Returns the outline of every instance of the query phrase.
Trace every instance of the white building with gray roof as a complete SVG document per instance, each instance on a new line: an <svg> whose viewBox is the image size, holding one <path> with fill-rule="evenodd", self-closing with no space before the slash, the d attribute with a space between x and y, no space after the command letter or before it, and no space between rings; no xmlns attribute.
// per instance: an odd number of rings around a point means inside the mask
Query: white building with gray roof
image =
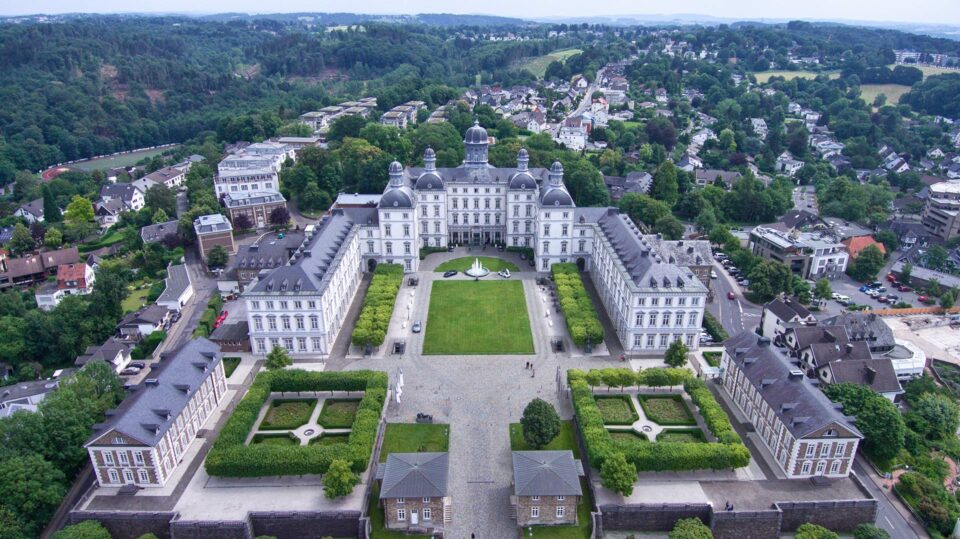
<svg viewBox="0 0 960 539"><path fill-rule="evenodd" d="M161 355L161 359L141 385L114 410L107 413L106 422L94 426L94 434L85 445L92 462L96 478L101 487L118 487L133 485L144 488L163 487L174 472L207 420L224 398L227 388L219 347L206 339L201 338L190 341L175 351Z"/></svg>

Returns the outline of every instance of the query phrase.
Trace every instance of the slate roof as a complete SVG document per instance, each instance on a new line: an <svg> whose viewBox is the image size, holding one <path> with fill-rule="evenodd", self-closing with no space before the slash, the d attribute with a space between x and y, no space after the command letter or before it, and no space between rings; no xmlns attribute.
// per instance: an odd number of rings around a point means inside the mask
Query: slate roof
<svg viewBox="0 0 960 539"><path fill-rule="evenodd" d="M117 183L111 184L109 183L102 186L100 193L101 198L117 198L128 204L131 203L135 195L139 191L134 185L127 183Z"/></svg>
<svg viewBox="0 0 960 539"><path fill-rule="evenodd" d="M297 231L288 231L283 239L279 239L276 234L269 234L262 237L256 244L240 247L230 269L230 274L239 269L247 270L252 269L272 269L286 264L295 250L303 243L305 234Z"/></svg>
<svg viewBox="0 0 960 539"><path fill-rule="evenodd" d="M447 486L449 463L449 454L445 452L423 452L419 453L389 453L386 463L377 466L377 478L382 480L379 498L406 498L443 497L447 495Z"/></svg>
<svg viewBox="0 0 960 539"><path fill-rule="evenodd" d="M231 208L237 208L250 206L254 205L269 204L286 201L282 194L276 191L258 191L250 192L226 193L223 198L224 205Z"/></svg>
<svg viewBox="0 0 960 539"><path fill-rule="evenodd" d="M32 381L22 382L0 387L0 402L8 402L50 392L57 388L59 382L56 380L41 380L37 381Z"/></svg>
<svg viewBox="0 0 960 539"><path fill-rule="evenodd" d="M282 291L300 291L321 293L329 283L331 271L341 260L341 250L348 236L358 227L377 220L377 208L335 208L322 218L313 237L309 241L304 248L298 250L290 264L277 267L265 275L261 275L252 287L247 289L246 294L270 294Z"/></svg>
<svg viewBox="0 0 960 539"><path fill-rule="evenodd" d="M724 342L726 352L794 437L801 438L834 422L858 436L862 436L850 420L817 388L813 386L803 373L764 338L747 330ZM767 344L760 344L764 339Z"/></svg>
<svg viewBox="0 0 960 539"><path fill-rule="evenodd" d="M22 205L18 208L24 212L32 215L36 218L44 218L43 198L33 200Z"/></svg>
<svg viewBox="0 0 960 539"><path fill-rule="evenodd" d="M797 341L797 349L802 350L815 343L826 342L847 342L847 336L844 328L827 328L819 326L792 326L787 329L787 333L791 332L795 334Z"/></svg>
<svg viewBox="0 0 960 539"><path fill-rule="evenodd" d="M784 224L788 229L797 228L802 228L819 224L823 224L823 222L818 215L806 210L802 210L792 209L782 216L779 222Z"/></svg>
<svg viewBox="0 0 960 539"><path fill-rule="evenodd" d="M537 496L582 495L582 491L579 478L584 474L581 462L573 458L573 453L567 449L560 451L515 451L512 454L514 479L514 493L518 496Z"/></svg>
<svg viewBox="0 0 960 539"><path fill-rule="evenodd" d="M80 260L78 248L74 247L69 248L43 252L37 255L32 255L20 258L11 259L7 259L4 263L7 269L6 274L12 278L35 274L58 267L59 265L75 263Z"/></svg>
<svg viewBox="0 0 960 539"><path fill-rule="evenodd" d="M881 317L871 313L852 313L847 312L822 320L819 325L827 327L844 327L851 341L867 341L871 349L892 347L896 344L893 333Z"/></svg>
<svg viewBox="0 0 960 539"><path fill-rule="evenodd" d="M712 169L705 169L699 168L695 170L695 178L697 182L702 181L712 185L718 177L729 189L738 180L742 177L741 173L736 171L727 171Z"/></svg>
<svg viewBox="0 0 960 539"><path fill-rule="evenodd" d="M141 228L140 233L141 239L146 243L162 241L165 236L172 234L177 234L178 230L178 220L171 220L166 222L147 225Z"/></svg>
<svg viewBox="0 0 960 539"><path fill-rule="evenodd" d="M94 426L95 434L86 442L85 447L93 444L108 431L115 430L142 442L148 446L155 446L170 427L199 388L213 372L222 357L219 346L204 338L198 338L187 343L169 354L162 354L160 362L148 376L146 380L156 380L156 384L143 382L103 423Z"/></svg>
<svg viewBox="0 0 960 539"><path fill-rule="evenodd" d="M817 366L823 366L831 362L872 358L869 348L864 342L847 342L824 343L815 343L810 345L810 350Z"/></svg>
<svg viewBox="0 0 960 539"><path fill-rule="evenodd" d="M198 217L194 222L194 228L197 234L207 234L232 230L232 226L228 220L221 214L210 214Z"/></svg>
<svg viewBox="0 0 960 539"><path fill-rule="evenodd" d="M646 291L656 291L662 289L683 290L706 293L708 289L693 274L690 270L667 262L653 250L653 245L642 237L639 230L627 217L614 208L608 208L604 214L597 220L602 234L613 247L619 260L623 265L636 286Z"/></svg>
<svg viewBox="0 0 960 539"><path fill-rule="evenodd" d="M709 241L703 240L666 240L656 234L644 235L643 239L653 246L653 250L669 263L675 264L686 267L695 266L710 266L714 263Z"/></svg>
<svg viewBox="0 0 960 539"><path fill-rule="evenodd" d="M798 316L802 319L805 319L811 315L811 312L797 302L787 298L783 300L776 298L764 305L764 309L770 311L781 320L786 321L790 321L794 316Z"/></svg>
<svg viewBox="0 0 960 539"><path fill-rule="evenodd" d="M178 302L180 297L191 285L191 280L186 266L182 264L176 265L170 264L167 269L167 276L165 280L165 288L163 293L155 300L158 304L164 302Z"/></svg>
<svg viewBox="0 0 960 539"><path fill-rule="evenodd" d="M111 363L116 357L118 353L122 351L124 355L128 355L132 349L130 345L118 339L112 337L99 346L93 346L87 347L84 354L76 358L75 364L81 366L91 361L98 360L102 360Z"/></svg>
<svg viewBox="0 0 960 539"><path fill-rule="evenodd" d="M832 373L832 383L851 383L868 386L874 391L880 393L900 393L902 389L891 360L887 358L877 359L843 360L830 363L825 367Z"/></svg>
<svg viewBox="0 0 960 539"><path fill-rule="evenodd" d="M119 324L120 327L143 324L156 324L165 319L169 310L165 307L154 304L129 314L123 318Z"/></svg>

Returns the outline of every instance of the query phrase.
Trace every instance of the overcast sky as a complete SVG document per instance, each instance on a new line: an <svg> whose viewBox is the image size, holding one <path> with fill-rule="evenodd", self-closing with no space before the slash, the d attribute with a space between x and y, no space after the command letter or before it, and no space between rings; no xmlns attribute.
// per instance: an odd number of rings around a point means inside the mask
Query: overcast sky
<svg viewBox="0 0 960 539"><path fill-rule="evenodd" d="M526 18L604 15L638 15L697 14L728 18L756 19L771 18L781 19L860 20L891 22L922 22L960 24L960 3L954 0L828 0L671 0L665 3L646 0L625 0L602 2L585 2L581 0L485 0L481 2L422 0L285 0L278 2L265 2L261 0L129 0L38 0L23 2L12 0L0 0L0 15L15 15L42 13L113 12L154 12L209 13L232 12L263 13L290 12L348 12L393 14L436 13L479 13Z"/></svg>

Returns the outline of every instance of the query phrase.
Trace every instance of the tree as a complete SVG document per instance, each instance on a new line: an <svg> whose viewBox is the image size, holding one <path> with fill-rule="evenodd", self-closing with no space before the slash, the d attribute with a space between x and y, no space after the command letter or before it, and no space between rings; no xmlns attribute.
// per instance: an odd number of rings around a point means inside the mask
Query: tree
<svg viewBox="0 0 960 539"><path fill-rule="evenodd" d="M530 402L525 408L521 420L523 438L528 445L536 450L542 448L551 442L560 432L560 419L552 404L538 398Z"/></svg>
<svg viewBox="0 0 960 539"><path fill-rule="evenodd" d="M669 534L669 539L713 539L713 535L709 527L704 524L699 518L686 518L678 520L675 524L673 529Z"/></svg>
<svg viewBox="0 0 960 539"><path fill-rule="evenodd" d="M144 205L154 211L162 210L168 215L176 215L177 211L177 207L176 192L172 189L163 184L158 184L148 189L144 197Z"/></svg>
<svg viewBox="0 0 960 539"><path fill-rule="evenodd" d="M66 527L58 531L51 536L51 539L112 539L110 533L97 520L89 520Z"/></svg>
<svg viewBox="0 0 960 539"><path fill-rule="evenodd" d="M324 494L329 499L336 499L347 495L351 493L355 485L359 483L359 477L353 471L348 461L341 459L333 459L327 471L323 476Z"/></svg>
<svg viewBox="0 0 960 539"><path fill-rule="evenodd" d="M281 347L274 347L268 354L266 357L265 368L268 370L279 370L293 364L292 360L286 350Z"/></svg>
<svg viewBox="0 0 960 539"><path fill-rule="evenodd" d="M689 351L687 347L681 340L677 339L671 343L666 352L665 359L666 364L672 367L681 367L686 364Z"/></svg>
<svg viewBox="0 0 960 539"><path fill-rule="evenodd" d="M56 223L62 221L62 215L51 190L49 184L44 184L42 188L43 202L43 211L44 221L48 223Z"/></svg>
<svg viewBox="0 0 960 539"><path fill-rule="evenodd" d="M233 221L233 226L238 230L248 230L253 228L253 223L251 219L245 214L238 214Z"/></svg>
<svg viewBox="0 0 960 539"><path fill-rule="evenodd" d="M601 465L600 474L603 486L624 496L631 496L634 483L637 479L637 472L634 464L628 462L622 452L614 452L608 456Z"/></svg>
<svg viewBox="0 0 960 539"><path fill-rule="evenodd" d="M884 530L870 523L865 523L856 527L853 534L854 539L890 539L890 535Z"/></svg>
<svg viewBox="0 0 960 539"><path fill-rule="evenodd" d="M170 220L166 212L162 208L158 208L153 214L151 218L151 223L154 224L164 223Z"/></svg>
<svg viewBox="0 0 960 539"><path fill-rule="evenodd" d="M853 261L849 265L848 272L852 277L862 282L872 282L876 277L878 273L885 263L883 253L874 245L870 245L863 249Z"/></svg>
<svg viewBox="0 0 960 539"><path fill-rule="evenodd" d="M902 267L900 273L900 282L905 285L909 286L911 278L912 270L912 264L909 262L905 262Z"/></svg>
<svg viewBox="0 0 960 539"><path fill-rule="evenodd" d="M940 305L945 309L949 309L953 307L956 301L957 295L957 289L950 289L941 296L940 301Z"/></svg>
<svg viewBox="0 0 960 539"><path fill-rule="evenodd" d="M22 521L28 535L37 536L45 523L51 518L66 493L64 473L38 454L12 456L0 463L0 486L4 493L3 505Z"/></svg>
<svg viewBox="0 0 960 539"><path fill-rule="evenodd" d="M839 536L835 533L821 526L809 523L806 523L797 528L795 535L795 539L839 539Z"/></svg>
<svg viewBox="0 0 960 539"><path fill-rule="evenodd" d="M28 228L19 222L14 225L11 238L7 244L8 248L15 253L20 254L31 251L35 246L35 242Z"/></svg>
<svg viewBox="0 0 960 539"><path fill-rule="evenodd" d="M211 248L207 255L207 263L208 267L219 267L221 268L226 266L229 260L229 254L223 246L219 245L216 245Z"/></svg>
<svg viewBox="0 0 960 539"><path fill-rule="evenodd" d="M789 268L782 263L772 260L764 260L755 265L748 273L751 291L762 301L768 301L778 294L792 292L793 275Z"/></svg>
<svg viewBox="0 0 960 539"><path fill-rule="evenodd" d="M286 208L281 206L273 209L270 214L269 219L270 223L276 226L285 226L289 223L290 219L290 213Z"/></svg>
<svg viewBox="0 0 960 539"><path fill-rule="evenodd" d="M659 219L670 215L670 207L665 203L654 199L646 195L635 193L626 193L618 202L619 209L632 219L636 223L643 223L649 226L653 226Z"/></svg>
<svg viewBox="0 0 960 539"><path fill-rule="evenodd" d="M929 268L936 270L942 269L946 263L949 255L948 251L943 247L939 245L935 245L930 248L926 254L926 263Z"/></svg>
<svg viewBox="0 0 960 539"><path fill-rule="evenodd" d="M923 419L928 427L927 436L932 439L945 439L953 436L960 424L960 410L957 405L951 398L944 395L931 393L921 395L914 407L913 412Z"/></svg>
<svg viewBox="0 0 960 539"><path fill-rule="evenodd" d="M78 195L75 195L67 207L65 217L65 221L70 224L83 224L92 222L94 219L94 212L92 204L89 200Z"/></svg>
<svg viewBox="0 0 960 539"><path fill-rule="evenodd" d="M874 235L874 239L883 244L888 255L893 253L899 246L899 241L896 235L892 231L885 230L878 232Z"/></svg>
<svg viewBox="0 0 960 539"><path fill-rule="evenodd" d="M869 387L851 383L830 384L823 390L830 399L842 405L844 414L857 417L855 424L864 436L864 448L875 458L882 461L895 457L903 447L906 427L902 416L894 404L884 397L872 391Z"/></svg>
<svg viewBox="0 0 960 539"><path fill-rule="evenodd" d="M682 222L672 215L667 215L655 221L654 230L668 240L678 240L682 239L685 228Z"/></svg>
<svg viewBox="0 0 960 539"><path fill-rule="evenodd" d="M321 190L315 183L309 183L304 189L299 199L300 205L302 209L312 210L319 209L326 209L331 203L329 195Z"/></svg>
<svg viewBox="0 0 960 539"><path fill-rule="evenodd" d="M654 199L662 201L671 207L679 200L679 186L677 176L677 170L675 166L672 162L667 161L660 166L655 173L650 190L650 194Z"/></svg>
<svg viewBox="0 0 960 539"><path fill-rule="evenodd" d="M60 247L63 242L63 235L58 228L52 228L46 231L44 238L44 244L46 247L55 249Z"/></svg>
<svg viewBox="0 0 960 539"><path fill-rule="evenodd" d="M824 278L821 278L816 281L814 290L813 295L820 300L824 300L828 299L832 297L832 288L828 279Z"/></svg>

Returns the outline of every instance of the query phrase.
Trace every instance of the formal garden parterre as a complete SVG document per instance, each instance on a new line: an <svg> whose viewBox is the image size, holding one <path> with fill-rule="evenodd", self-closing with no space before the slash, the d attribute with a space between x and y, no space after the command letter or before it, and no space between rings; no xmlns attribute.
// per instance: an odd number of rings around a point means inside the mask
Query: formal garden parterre
<svg viewBox="0 0 960 539"><path fill-rule="evenodd" d="M372 452L387 390L387 374L379 371L313 372L295 369L259 373L222 429L205 461L205 467L208 475L223 477L254 477L313 474L324 474L334 458L348 461L355 472L365 471ZM272 394L281 393L316 392L320 391L362 392L346 443L331 443L317 442L303 446L276 441L246 444L246 439L254 428L263 407Z"/></svg>
<svg viewBox="0 0 960 539"><path fill-rule="evenodd" d="M567 375L578 426L592 467L600 468L606 460L617 454L621 455L639 471L680 471L706 469L732 469L749 465L750 453L734 430L726 414L717 402L704 382L696 379L685 369L649 369L636 373L629 369L610 369L583 371L572 369ZM703 433L696 429L681 429L677 432L665 430L670 435L653 444L630 431L613 433L608 429L598 399L607 395L595 395L593 388L602 385L612 388L639 387L642 393L644 387L666 387L682 385L684 391L690 398L716 442L704 443ZM668 395L657 395L662 398Z"/></svg>

